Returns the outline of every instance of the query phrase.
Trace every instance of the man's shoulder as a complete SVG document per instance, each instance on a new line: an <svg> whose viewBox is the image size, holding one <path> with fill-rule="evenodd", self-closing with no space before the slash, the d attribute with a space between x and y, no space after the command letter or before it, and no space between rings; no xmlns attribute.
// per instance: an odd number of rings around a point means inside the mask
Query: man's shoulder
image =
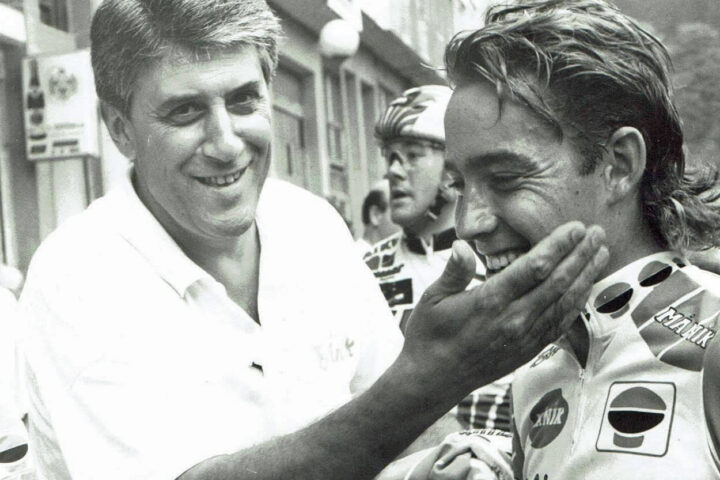
<svg viewBox="0 0 720 480"><path fill-rule="evenodd" d="M720 275L711 271L702 268L698 266L693 265L686 269L686 271L696 282L715 296L720 297Z"/></svg>
<svg viewBox="0 0 720 480"><path fill-rule="evenodd" d="M257 220L261 226L278 234L285 232L312 234L311 236L324 235L331 229L339 230L345 233L349 231L341 216L330 204L327 200L309 191L279 179L268 179L263 187L257 210Z"/></svg>
<svg viewBox="0 0 720 480"><path fill-rule="evenodd" d="M77 268L81 268L82 264L91 263L96 259L105 254L114 237L111 221L113 217L112 210L112 199L105 197L93 201L87 209L80 213L67 219L43 240L33 256L30 269L53 269L56 264L73 265Z"/></svg>
<svg viewBox="0 0 720 480"><path fill-rule="evenodd" d="M263 187L258 208L261 213L269 212L279 209L286 211L295 211L307 209L318 209L325 210L332 207L325 199L307 190L288 182L278 179L268 178Z"/></svg>

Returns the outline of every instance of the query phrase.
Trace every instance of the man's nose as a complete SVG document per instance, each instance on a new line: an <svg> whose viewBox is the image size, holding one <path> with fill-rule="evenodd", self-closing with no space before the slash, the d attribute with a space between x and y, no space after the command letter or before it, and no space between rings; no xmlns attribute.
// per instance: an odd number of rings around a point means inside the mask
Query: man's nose
<svg viewBox="0 0 720 480"><path fill-rule="evenodd" d="M217 108L211 110L207 117L205 125L205 139L202 145L202 153L206 156L222 162L232 162L236 160L246 147L244 140L240 137L238 125L234 124L233 117L223 107Z"/></svg>
<svg viewBox="0 0 720 480"><path fill-rule="evenodd" d="M464 195L460 197L456 206L456 231L459 238L466 240L473 240L480 239L484 236L491 234L496 228L499 222L494 208L489 200L483 195L471 189Z"/></svg>
<svg viewBox="0 0 720 480"><path fill-rule="evenodd" d="M387 178L390 180L404 179L407 173L403 165L402 159L396 154L391 154L388 158L388 163Z"/></svg>

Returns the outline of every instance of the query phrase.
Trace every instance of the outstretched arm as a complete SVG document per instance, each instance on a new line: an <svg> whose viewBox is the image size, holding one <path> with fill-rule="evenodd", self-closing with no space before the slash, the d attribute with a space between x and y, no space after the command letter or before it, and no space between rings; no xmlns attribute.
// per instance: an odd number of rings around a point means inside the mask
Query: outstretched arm
<svg viewBox="0 0 720 480"><path fill-rule="evenodd" d="M585 303L594 279L608 262L603 231L596 227L586 228L576 221L560 227L526 254L481 286L465 291L474 273L474 255L466 244L456 241L451 259L439 280L429 287L416 307L409 322L403 350L394 364L364 393L319 421L300 431L233 454L213 457L197 465L181 476L179 480L274 479L318 480L331 478L370 479L438 418L472 390L507 374L526 362L569 327Z"/></svg>

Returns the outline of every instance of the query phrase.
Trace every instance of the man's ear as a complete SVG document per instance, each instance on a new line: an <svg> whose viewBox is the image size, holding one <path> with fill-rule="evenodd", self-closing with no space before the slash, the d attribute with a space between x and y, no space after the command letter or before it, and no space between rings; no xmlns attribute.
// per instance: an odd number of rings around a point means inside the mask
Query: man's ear
<svg viewBox="0 0 720 480"><path fill-rule="evenodd" d="M457 194L456 190L451 187L452 184L457 175L457 171L454 167L446 165L442 174L442 179L439 187L440 193L447 203L454 203L457 199Z"/></svg>
<svg viewBox="0 0 720 480"><path fill-rule="evenodd" d="M646 146L642 134L636 128L625 126L614 131L607 142L607 155L603 173L605 183L608 188L610 202L614 203L636 193L645 170L646 162Z"/></svg>
<svg viewBox="0 0 720 480"><path fill-rule="evenodd" d="M378 227L381 219L383 213L377 205L372 205L369 210L369 222L371 226Z"/></svg>
<svg viewBox="0 0 720 480"><path fill-rule="evenodd" d="M135 160L136 152L134 138L130 123L126 116L116 107L105 102L101 102L101 113L110 135L118 150L127 158L131 161Z"/></svg>

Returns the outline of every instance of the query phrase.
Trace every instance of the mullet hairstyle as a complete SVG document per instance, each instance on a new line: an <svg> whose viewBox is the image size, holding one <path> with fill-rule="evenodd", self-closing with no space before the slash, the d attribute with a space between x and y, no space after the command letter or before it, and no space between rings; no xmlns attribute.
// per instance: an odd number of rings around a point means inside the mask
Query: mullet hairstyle
<svg viewBox="0 0 720 480"><path fill-rule="evenodd" d="M245 46L254 46L258 53L264 78L268 83L274 74L278 62L277 46L281 31L279 22L264 0L104 0L95 13L91 27L91 55L97 94L101 100L129 115L133 91L138 77L143 70L176 52L192 55L199 59L211 56L214 52Z"/></svg>
<svg viewBox="0 0 720 480"><path fill-rule="evenodd" d="M670 73L672 68L669 54L659 40L613 6L601 0L529 0L491 7L486 14L485 27L473 32L461 32L452 39L445 52L445 63L450 78L456 84L482 80L495 84L501 113L504 100L511 99L520 102L549 124L561 138L567 131L584 159L579 172L586 175L592 173L602 158L607 139L620 127L632 126L642 133L647 152L646 167L641 181L640 190L644 219L659 245L677 250L704 249L720 244L720 193L717 169L707 166L700 167L691 176L686 174L681 121L674 104Z"/></svg>

